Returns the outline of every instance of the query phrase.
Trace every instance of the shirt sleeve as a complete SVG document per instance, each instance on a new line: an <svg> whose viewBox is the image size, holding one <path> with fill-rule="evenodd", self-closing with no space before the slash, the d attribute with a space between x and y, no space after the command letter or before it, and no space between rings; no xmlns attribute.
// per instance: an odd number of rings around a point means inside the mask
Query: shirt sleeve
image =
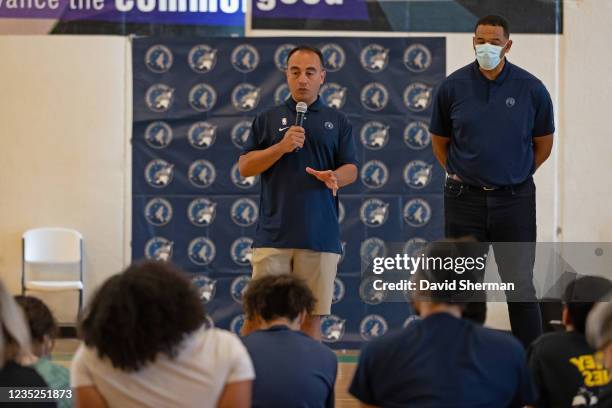
<svg viewBox="0 0 612 408"><path fill-rule="evenodd" d="M535 116L533 132L533 137L545 136L554 133L555 129L554 118L554 111L552 101L549 93L543 84L540 83L535 96Z"/></svg>
<svg viewBox="0 0 612 408"><path fill-rule="evenodd" d="M263 124L264 122L263 115L258 115L253 121L251 126L251 130L244 146L243 145L242 154L250 153L250 151L261 150L267 146L263 146L263 134L264 128Z"/></svg>
<svg viewBox="0 0 612 408"><path fill-rule="evenodd" d="M89 369L87 366L85 361L87 357L87 351L85 346L82 343L77 350L74 356L71 364L70 373L70 384L71 388L75 388L85 386L89 386L94 385L93 378Z"/></svg>
<svg viewBox="0 0 612 408"><path fill-rule="evenodd" d="M227 360L230 362L230 366L226 383L241 382L239 381L253 380L255 377L255 371L250 357L247 350L241 341L233 334L227 339L221 341L227 341L230 358Z"/></svg>
<svg viewBox="0 0 612 408"><path fill-rule="evenodd" d="M538 396L537 403L533 406L538 407L544 407L548 406L548 399L546 395L542 373L542 368L541 364L542 362L539 355L539 350L536 343L530 346L527 353L528 365L534 384L538 392Z"/></svg>
<svg viewBox="0 0 612 408"><path fill-rule="evenodd" d="M509 407L514 408L521 408L527 405L535 405L537 401L537 391L528 368L526 358L524 351L520 349L518 360L520 365L518 369L519 373L519 379L516 393L512 403Z"/></svg>
<svg viewBox="0 0 612 408"><path fill-rule="evenodd" d="M342 125L339 131L339 139L338 150L335 158L336 168L346 164L353 164L358 166L358 161L356 156L356 152L352 129L352 125L346 117L342 116Z"/></svg>
<svg viewBox="0 0 612 408"><path fill-rule="evenodd" d="M360 355L357 367L353 379L349 388L349 393L365 404L373 405L377 405L374 396L374 391L372 388L372 383L370 361L368 350L368 345L366 345Z"/></svg>
<svg viewBox="0 0 612 408"><path fill-rule="evenodd" d="M430 132L436 135L444 137L451 137L452 131L452 126L450 118L450 106L451 106L447 83L445 80L437 90L433 105L431 119L429 129Z"/></svg>

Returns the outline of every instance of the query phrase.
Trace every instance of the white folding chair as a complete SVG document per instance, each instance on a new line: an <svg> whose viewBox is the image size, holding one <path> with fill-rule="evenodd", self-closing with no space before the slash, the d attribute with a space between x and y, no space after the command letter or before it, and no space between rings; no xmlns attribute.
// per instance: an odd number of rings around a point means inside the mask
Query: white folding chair
<svg viewBox="0 0 612 408"><path fill-rule="evenodd" d="M26 295L26 291L43 291L47 292L78 291L78 312L81 311L83 299L83 239L81 234L75 230L64 228L37 228L26 231L22 237L22 294ZM28 280L27 273L27 264L51 265L74 264L79 264L79 280Z"/></svg>

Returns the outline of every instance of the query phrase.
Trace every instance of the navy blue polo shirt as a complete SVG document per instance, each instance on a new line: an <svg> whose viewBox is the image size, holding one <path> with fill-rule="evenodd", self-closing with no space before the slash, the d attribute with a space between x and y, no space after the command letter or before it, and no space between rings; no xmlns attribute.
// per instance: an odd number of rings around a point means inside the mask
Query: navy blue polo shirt
<svg viewBox="0 0 612 408"><path fill-rule="evenodd" d="M259 206L259 218L253 247L266 247L307 249L323 252L341 253L340 235L338 221L338 201L324 183L305 172L306 166L318 170L334 170L343 165L351 163L357 165L351 125L345 115L324 105L319 98L308 107L304 125L306 137L303 148L297 151L285 154L261 175L261 192ZM287 101L258 115L253 122L251 135L245 145L243 154L255 150L263 150L279 142L288 128L295 123L295 101L290 97Z"/></svg>
<svg viewBox="0 0 612 408"><path fill-rule="evenodd" d="M365 404L388 408L412 407L427 408L449 407L458 408L517 408L535 403L536 391L527 366L525 352L519 342L509 334L489 329L446 313L437 313L420 320L414 321L404 329L387 334L372 341L362 349L357 367L349 392Z"/></svg>
<svg viewBox="0 0 612 408"><path fill-rule="evenodd" d="M489 80L481 73L477 61L454 72L442 82L435 98L430 126L430 132L439 136L450 138L450 148L447 163L447 171L452 174L456 174L464 181L469 184L489 187L515 185L523 182L535 172L533 144L532 138L551 134L555 131L553 108L550 96L542 82L531 74L506 60L503 70L495 80Z"/></svg>
<svg viewBox="0 0 612 408"><path fill-rule="evenodd" d="M255 371L255 378L253 386L252 408L318 407L323 408L334 408L334 389L337 371L337 357L329 348L299 331L294 331L283 325L277 325L265 330L256 331L244 337L243 341L251 357Z"/></svg>

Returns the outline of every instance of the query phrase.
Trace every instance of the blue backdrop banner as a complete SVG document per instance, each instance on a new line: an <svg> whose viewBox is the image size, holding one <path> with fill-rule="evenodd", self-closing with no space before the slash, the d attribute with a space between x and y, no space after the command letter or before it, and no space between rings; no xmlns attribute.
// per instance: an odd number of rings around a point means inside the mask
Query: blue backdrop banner
<svg viewBox="0 0 612 408"><path fill-rule="evenodd" d="M436 86L445 76L445 38L268 38L187 40L160 38L138 38L133 41L133 104L132 257L170 260L186 270L199 288L212 324L238 332L243 322L241 295L250 278L251 245L259 212L259 177L242 178L236 168L241 147L249 136L251 123L257 113L289 97L283 70L288 51L296 44L309 43L318 46L324 54L327 78L319 93L325 104L345 113L353 125L353 134L361 165L357 182L340 191L340 223L344 254L339 264L331 315L322 320L323 339L333 348L359 348L362 343L409 322L412 311L407 304L384 302L384 293L365 289L360 277L361 257L383 256L389 243L405 243L407 250L421 243L441 238L443 234L443 171L433 157L427 128Z"/></svg>

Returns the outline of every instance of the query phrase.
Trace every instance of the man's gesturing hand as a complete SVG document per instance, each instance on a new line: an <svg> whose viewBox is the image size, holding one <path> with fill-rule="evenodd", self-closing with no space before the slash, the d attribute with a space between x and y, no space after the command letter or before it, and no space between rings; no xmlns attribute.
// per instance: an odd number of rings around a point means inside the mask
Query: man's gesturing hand
<svg viewBox="0 0 612 408"><path fill-rule="evenodd" d="M338 182L338 178L335 172L331 170L320 171L307 167L306 172L311 175L312 175L324 183L328 188L332 190L334 196L336 196L337 190L339 189Z"/></svg>
<svg viewBox="0 0 612 408"><path fill-rule="evenodd" d="M305 137L305 131L303 127L297 126L291 126L285 133L284 137L279 143L280 146L283 153L289 153L294 151L299 148L303 148Z"/></svg>

